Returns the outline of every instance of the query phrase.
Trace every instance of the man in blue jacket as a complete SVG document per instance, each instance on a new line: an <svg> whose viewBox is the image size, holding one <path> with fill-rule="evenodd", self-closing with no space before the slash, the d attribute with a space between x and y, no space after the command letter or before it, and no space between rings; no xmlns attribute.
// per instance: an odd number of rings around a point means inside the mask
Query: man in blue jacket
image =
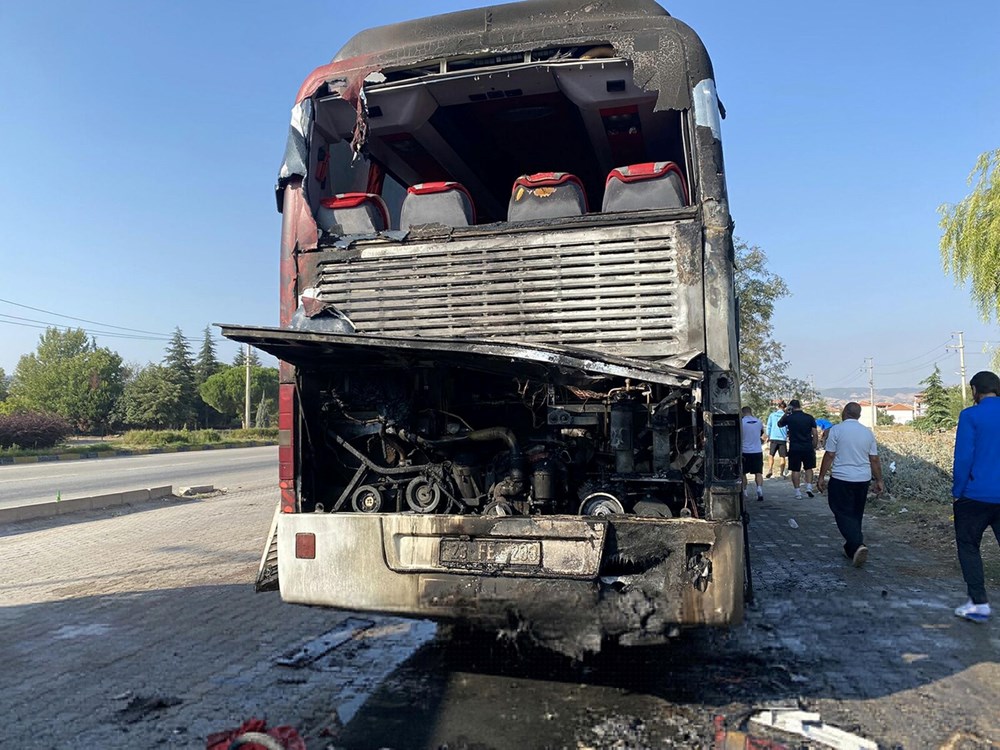
<svg viewBox="0 0 1000 750"><path fill-rule="evenodd" d="M1000 544L1000 397L1000 379L994 372L982 371L975 374L970 381L974 405L962 410L959 419L954 454L953 484L954 520L958 556L970 599L954 611L957 616L977 622L986 622L991 614L985 587L983 564L980 549L982 538L987 527L991 527Z"/></svg>

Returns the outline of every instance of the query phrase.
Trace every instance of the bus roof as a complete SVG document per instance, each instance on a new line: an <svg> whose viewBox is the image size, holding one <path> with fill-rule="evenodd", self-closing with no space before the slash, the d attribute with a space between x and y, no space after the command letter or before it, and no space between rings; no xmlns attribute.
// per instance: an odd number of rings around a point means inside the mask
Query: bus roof
<svg viewBox="0 0 1000 750"><path fill-rule="evenodd" d="M638 79L646 80L675 106L688 100L692 83L713 78L712 65L699 37L686 25L673 17L653 0L598 0L584 5L577 0L529 0L434 16L377 27L357 33L338 52L331 63L318 68L302 83L296 102L311 96L324 83L347 78L347 90L356 89L367 73L463 55L473 56L600 43L609 43L618 55L634 62Z"/></svg>
<svg viewBox="0 0 1000 750"><path fill-rule="evenodd" d="M377 51L388 54L405 52L407 48L418 45L424 49L444 40L451 50L459 47L470 52L509 46L532 39L554 40L573 37L586 37L590 41L607 33L610 22L625 31L632 26L649 29L651 20L661 21L671 18L666 10L652 0L616 0L583 4L576 0L530 0L455 12L382 26L362 31L352 37L333 59L337 61Z"/></svg>

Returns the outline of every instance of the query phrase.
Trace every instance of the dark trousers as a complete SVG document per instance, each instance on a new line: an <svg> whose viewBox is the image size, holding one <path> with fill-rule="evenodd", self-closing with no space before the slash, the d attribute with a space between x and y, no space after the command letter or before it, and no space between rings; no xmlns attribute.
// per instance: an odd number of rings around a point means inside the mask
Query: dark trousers
<svg viewBox="0 0 1000 750"><path fill-rule="evenodd" d="M852 482L831 478L828 485L828 504L834 515L838 528L845 539L844 550L848 557L852 557L859 547L863 544L862 523L870 481Z"/></svg>
<svg viewBox="0 0 1000 750"><path fill-rule="evenodd" d="M1000 544L1000 503L989 503L965 498L961 498L954 501L954 522L958 556L970 599L976 604L984 604L988 602L985 586L981 547L982 538L987 527L991 527Z"/></svg>

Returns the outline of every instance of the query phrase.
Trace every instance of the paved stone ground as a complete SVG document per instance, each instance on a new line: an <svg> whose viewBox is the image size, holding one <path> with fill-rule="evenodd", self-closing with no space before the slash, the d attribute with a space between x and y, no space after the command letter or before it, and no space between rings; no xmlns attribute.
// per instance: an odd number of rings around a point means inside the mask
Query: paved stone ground
<svg viewBox="0 0 1000 750"><path fill-rule="evenodd" d="M722 713L734 723L760 705L804 702L827 722L878 741L885 748L988 747L1000 734L1000 621L977 625L956 619L951 611L965 596L955 560L897 542L890 520L867 523L871 556L865 568L855 569L841 556L839 536L823 498L794 500L788 481L768 480L766 501L750 508L757 601L743 625L727 633L691 634L676 648L637 663L557 677L535 674L530 663L515 677L471 668L472 659L457 655L465 672L434 700L435 666L419 655L383 683L393 700L376 699L352 716L373 688L408 650L406 622L371 617L368 641L355 637L328 662L299 670L276 666L273 658L336 626L352 627L345 614L282 605L276 595L253 595L250 586L277 492L262 488L198 502L155 502L124 511L93 511L76 517L0 526L0 736L8 747L202 747L208 733L234 726L253 715L296 726L308 737L310 748L339 747L511 747L663 747L653 729L684 724L682 747L709 747L711 715Z"/></svg>
<svg viewBox="0 0 1000 750"><path fill-rule="evenodd" d="M844 558L841 539L824 496L795 500L790 480L765 480L765 502L752 501L751 533L757 602L748 612L746 626L732 634L734 649L752 649L785 662L793 683L829 723L858 728L887 747L940 747L963 732L979 738L985 747L1000 737L1000 621L978 625L955 618L953 608L967 599L956 558L902 544L890 520L865 516L865 537L871 553L866 564L857 570Z"/></svg>
<svg viewBox="0 0 1000 750"><path fill-rule="evenodd" d="M385 669L372 670L365 662L366 643L357 639L345 652L362 665L348 674L276 666L274 659L348 619L344 613L283 605L277 594L255 594L251 587L277 498L277 490L267 487L200 501L157 501L121 510L87 512L68 517L0 525L0 738L4 747L37 748L204 747L208 733L235 727L251 716L266 717L270 725L291 724L315 736L341 721L336 709L363 693L364 683L382 679ZM368 641L394 642L412 626L408 621L369 617Z"/></svg>

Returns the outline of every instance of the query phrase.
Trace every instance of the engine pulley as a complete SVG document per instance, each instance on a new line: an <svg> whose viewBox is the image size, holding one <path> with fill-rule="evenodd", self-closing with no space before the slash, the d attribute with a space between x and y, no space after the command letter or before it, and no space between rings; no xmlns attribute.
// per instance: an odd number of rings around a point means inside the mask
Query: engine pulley
<svg viewBox="0 0 1000 750"><path fill-rule="evenodd" d="M405 491L407 505L416 512L426 514L435 512L440 504L442 497L442 491L438 483L424 477L417 477L408 484Z"/></svg>
<svg viewBox="0 0 1000 750"><path fill-rule="evenodd" d="M597 491L586 496L580 506L579 513L586 516L605 516L617 514L624 514L625 510L620 500L612 494L604 491Z"/></svg>
<svg viewBox="0 0 1000 750"><path fill-rule="evenodd" d="M375 513L381 510L383 503L383 494L378 488L371 485L362 485L353 492L351 498L352 507L356 512L369 513Z"/></svg>

